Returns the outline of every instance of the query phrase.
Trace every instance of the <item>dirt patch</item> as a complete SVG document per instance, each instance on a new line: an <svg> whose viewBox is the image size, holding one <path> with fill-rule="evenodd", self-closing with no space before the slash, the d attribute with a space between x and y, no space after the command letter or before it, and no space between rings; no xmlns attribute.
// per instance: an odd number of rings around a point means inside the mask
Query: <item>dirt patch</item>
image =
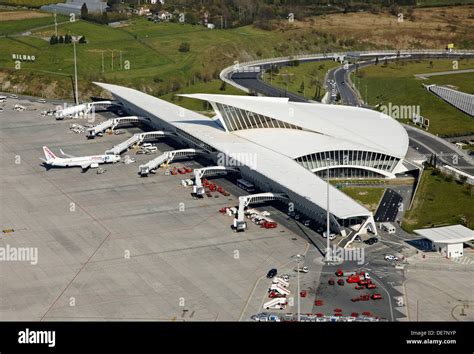
<svg viewBox="0 0 474 354"><path fill-rule="evenodd" d="M5 12L0 12L0 21L8 21L21 20L35 18L48 17L52 15L50 14L37 12L35 11L7 11Z"/></svg>
<svg viewBox="0 0 474 354"><path fill-rule="evenodd" d="M337 38L353 38L357 42L392 48L444 48L449 42L457 43L461 39L467 41L474 41L474 20L471 15L474 10L474 6L464 6L415 9L411 18L405 17L402 23L396 17L386 12L375 14L365 12L361 13L335 14L317 17L303 21L297 21L293 24L293 28L310 28L321 33L333 34Z"/></svg>

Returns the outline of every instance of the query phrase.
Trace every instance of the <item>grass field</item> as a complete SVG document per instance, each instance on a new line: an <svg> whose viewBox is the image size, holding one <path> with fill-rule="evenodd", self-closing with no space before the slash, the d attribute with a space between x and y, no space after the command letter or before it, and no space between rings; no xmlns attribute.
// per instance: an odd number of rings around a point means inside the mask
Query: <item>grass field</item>
<svg viewBox="0 0 474 354"><path fill-rule="evenodd" d="M320 89L320 98L323 98L325 92L324 81L325 74L332 68L340 65L339 63L332 61L322 61L324 62L307 63L303 63L297 66L285 67L280 68L278 74L273 74L269 73L264 75L264 81L282 89L305 97L308 99L315 99L315 93L319 84ZM304 90L301 89L301 86L304 81Z"/></svg>
<svg viewBox="0 0 474 354"><path fill-rule="evenodd" d="M30 11L31 14L39 14L40 16L18 20L10 20L8 19L15 16L3 16L4 11L0 17L0 36L9 35L25 32L38 27L51 25L52 27L54 24L53 15L48 13L36 12ZM66 17L57 15L58 22L65 21ZM9 11L8 14L12 14Z"/></svg>
<svg viewBox="0 0 474 354"><path fill-rule="evenodd" d="M391 24L395 18L385 13L375 14L365 14L330 15L306 21L296 21L293 25L283 21L275 31L264 31L251 26L225 30L209 30L205 27L177 24L155 24L142 18L133 17L125 27L117 28L81 21L58 25L59 35L85 36L88 42L78 46L78 63L79 85L82 96L97 95L97 88L91 85L91 81L104 81L132 87L156 96L163 96L171 92L177 92L195 83L203 84L202 89L215 90L213 80L217 79L219 71L236 60L243 61L267 57L288 56L303 53L393 47L386 42L378 42L379 38L398 38L394 32L412 30L423 23L435 23L442 28L438 31L426 30L412 35L410 44L403 47L439 47L438 43L444 43L453 35L462 35L469 42L472 35L471 21L466 16L472 7L457 8L425 9L419 23L406 23L398 30ZM71 90L69 75L73 72L72 45L49 45L48 41L54 30L54 26L38 29L34 28L52 24L51 15L49 17L0 22L0 33L7 33L9 38L0 38L0 89L11 90L49 97L69 98ZM14 71L14 63L11 58L12 53L36 55L36 63L22 63L21 70ZM177 50L182 42L191 43L190 51L183 53ZM446 27L451 23L451 17L461 24L455 29ZM14 33L24 32L32 29L32 35L12 37ZM313 88L307 88L307 96L314 96ZM296 91L302 83L295 80ZM348 47L346 39L351 39L353 44ZM104 59L104 70L102 70L102 55ZM129 70L125 70L125 63L129 64ZM46 87L42 82L50 82ZM368 24L372 30L367 32Z"/></svg>
<svg viewBox="0 0 474 354"><path fill-rule="evenodd" d="M474 228L474 198L472 193L472 189L451 180L446 180L444 176L437 176L432 174L432 170L425 170L422 177L412 209L406 212L402 226L406 231L411 232L415 229L426 227L430 227L462 223L463 219L466 221L469 228Z"/></svg>
<svg viewBox="0 0 474 354"><path fill-rule="evenodd" d="M55 0L0 0L0 5L22 6L23 6L35 8L38 8L44 5L50 4L54 4L59 2L61 1Z"/></svg>
<svg viewBox="0 0 474 354"><path fill-rule="evenodd" d="M340 190L366 207L368 209L373 212L375 212L382 197L386 188L368 187L345 187Z"/></svg>
<svg viewBox="0 0 474 354"><path fill-rule="evenodd" d="M382 62L378 65L374 65L361 69L355 79L353 74L353 81L357 86L362 95L365 96L365 88L367 87L368 103L373 106L382 105L389 107L390 102L392 106L420 106L420 115L430 119L430 126L429 131L434 134L453 136L474 133L474 127L472 118L446 103L427 91L422 85L443 78L441 77L431 77L427 80L416 79L415 74L446 71L452 70L452 60L432 60L432 67L429 60L394 63L389 63L385 68ZM459 60L459 69L474 69L474 60L465 60ZM457 83L462 80L463 74L457 74L461 76L453 79ZM463 87L473 84L465 81ZM472 91L472 87L466 91Z"/></svg>
<svg viewBox="0 0 474 354"><path fill-rule="evenodd" d="M428 84L447 85L451 85L460 91L471 94L474 94L474 72L471 73L455 74L429 77L427 81Z"/></svg>

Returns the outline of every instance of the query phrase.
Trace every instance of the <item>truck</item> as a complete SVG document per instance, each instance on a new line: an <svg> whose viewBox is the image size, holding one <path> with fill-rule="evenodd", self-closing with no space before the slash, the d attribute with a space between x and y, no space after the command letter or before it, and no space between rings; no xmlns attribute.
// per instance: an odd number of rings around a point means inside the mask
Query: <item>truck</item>
<svg viewBox="0 0 474 354"><path fill-rule="evenodd" d="M263 305L263 308L268 309L285 309L287 304L288 304L287 300L284 298L275 298L267 302Z"/></svg>
<svg viewBox="0 0 474 354"><path fill-rule="evenodd" d="M380 229L381 229L386 232L390 234L394 234L396 231L396 230L395 226L388 222L382 222L384 223L380 223Z"/></svg>

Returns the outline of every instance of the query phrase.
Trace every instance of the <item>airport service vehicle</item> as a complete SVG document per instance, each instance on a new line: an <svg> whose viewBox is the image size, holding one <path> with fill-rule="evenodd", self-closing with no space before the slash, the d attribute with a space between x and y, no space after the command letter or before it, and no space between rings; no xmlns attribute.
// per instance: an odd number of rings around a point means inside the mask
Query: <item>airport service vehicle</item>
<svg viewBox="0 0 474 354"><path fill-rule="evenodd" d="M272 278L276 276L277 274L277 269L275 268L273 268L269 270L267 274L267 278Z"/></svg>
<svg viewBox="0 0 474 354"><path fill-rule="evenodd" d="M186 174L186 170L182 167L178 169L178 173L181 174Z"/></svg>
<svg viewBox="0 0 474 354"><path fill-rule="evenodd" d="M46 100L44 99L38 99L38 103L46 103Z"/></svg>
<svg viewBox="0 0 474 354"><path fill-rule="evenodd" d="M372 283L369 283L366 285L367 289L376 289L377 287L376 285Z"/></svg>
<svg viewBox="0 0 474 354"><path fill-rule="evenodd" d="M269 297L270 298L278 298L285 297L285 295L279 293L273 290L271 292L270 290Z"/></svg>
<svg viewBox="0 0 474 354"><path fill-rule="evenodd" d="M382 299L382 295L378 293L374 293L373 295L372 293L371 299L374 300Z"/></svg>
<svg viewBox="0 0 474 354"><path fill-rule="evenodd" d="M386 222L380 224L380 228L386 232L390 234L394 234L396 231L396 229L394 225L390 223Z"/></svg>
<svg viewBox="0 0 474 354"><path fill-rule="evenodd" d="M275 291L283 295L288 296L289 296L291 292L286 288L279 284L272 284L269 289L269 292L274 291Z"/></svg>
<svg viewBox="0 0 474 354"><path fill-rule="evenodd" d="M335 280L332 278L331 277L328 281L328 284L331 285L335 285Z"/></svg>
<svg viewBox="0 0 474 354"><path fill-rule="evenodd" d="M347 272L345 272L340 269L338 269L335 274L337 274L335 275L339 277L346 276L350 276L357 275L357 272L353 271Z"/></svg>
<svg viewBox="0 0 474 354"><path fill-rule="evenodd" d="M332 240L334 240L336 237L336 235L332 233L330 233L329 239ZM327 238L327 232L323 232L323 235L321 235L325 238Z"/></svg>
<svg viewBox="0 0 474 354"><path fill-rule="evenodd" d="M273 284L279 284L284 287L288 287L289 286L289 282L285 280L280 277L277 277L277 276L273 278L272 283Z"/></svg>
<svg viewBox="0 0 474 354"><path fill-rule="evenodd" d="M140 145L142 146L140 147L145 148L150 148L154 146L150 143L144 143Z"/></svg>
<svg viewBox="0 0 474 354"><path fill-rule="evenodd" d="M366 278L364 274L354 274L356 275L351 275L347 278L347 282L350 283L357 283L360 285L364 285L360 282L366 281Z"/></svg>
<svg viewBox="0 0 474 354"><path fill-rule="evenodd" d="M275 298L265 303L263 306L266 309L285 309L287 304L288 304L286 299L284 298Z"/></svg>
<svg viewBox="0 0 474 354"><path fill-rule="evenodd" d="M302 290L301 292L300 290L300 295L303 299L304 298L307 296L307 291L306 290Z"/></svg>
<svg viewBox="0 0 474 354"><path fill-rule="evenodd" d="M343 279L340 279L337 281L338 285L343 286L345 283Z"/></svg>
<svg viewBox="0 0 474 354"><path fill-rule="evenodd" d="M392 255L385 255L384 259L390 262L397 261L400 259L396 256Z"/></svg>
<svg viewBox="0 0 474 354"><path fill-rule="evenodd" d="M9 97L13 99L18 99L18 96L14 94L13 94Z"/></svg>
<svg viewBox="0 0 474 354"><path fill-rule="evenodd" d="M0 112L3 112L4 110L1 106L0 108Z"/></svg>
<svg viewBox="0 0 474 354"><path fill-rule="evenodd" d="M360 285L356 285L355 288L356 290L360 290L364 289L364 286Z"/></svg>
<svg viewBox="0 0 474 354"><path fill-rule="evenodd" d="M54 167L75 167L80 166L84 171L90 168L98 168L99 164L110 163L115 163L120 161L120 156L116 155L98 155L77 157L70 155L66 154L60 149L62 155L65 156L64 158L56 156L47 146L43 146L44 155L46 159L41 159L46 165Z"/></svg>
<svg viewBox="0 0 474 354"><path fill-rule="evenodd" d="M0 95L0 102L2 102L6 101L7 97L5 96Z"/></svg>
<svg viewBox="0 0 474 354"><path fill-rule="evenodd" d="M372 237L367 240L363 242L367 244L369 245L372 245L378 242L378 238L374 237Z"/></svg>
<svg viewBox="0 0 474 354"><path fill-rule="evenodd" d="M193 185L193 181L190 179L184 179L186 180L181 180L181 182L182 186L187 187Z"/></svg>
<svg viewBox="0 0 474 354"><path fill-rule="evenodd" d="M250 182L244 179L238 179L237 182L237 186L245 190L250 193L255 191L255 189L254 185Z"/></svg>
<svg viewBox="0 0 474 354"><path fill-rule="evenodd" d="M317 306L322 306L323 304L323 300L315 300L314 305Z"/></svg>
<svg viewBox="0 0 474 354"><path fill-rule="evenodd" d="M266 229L270 229L275 228L277 227L277 223L273 221L263 220L262 224L261 222L261 227L265 228Z"/></svg>
<svg viewBox="0 0 474 354"><path fill-rule="evenodd" d="M305 266L299 268L299 272L306 273L310 272L309 271L309 268ZM295 268L294 271L298 272L298 268Z"/></svg>

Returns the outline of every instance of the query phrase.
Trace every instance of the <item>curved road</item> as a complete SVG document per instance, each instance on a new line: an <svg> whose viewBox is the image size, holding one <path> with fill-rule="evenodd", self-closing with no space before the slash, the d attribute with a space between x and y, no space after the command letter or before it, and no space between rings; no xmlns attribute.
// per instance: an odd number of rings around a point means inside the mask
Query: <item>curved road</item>
<svg viewBox="0 0 474 354"><path fill-rule="evenodd" d="M410 139L410 146L421 154L429 156L433 154L437 155L439 161L472 175L474 174L474 166L473 159L465 154L460 154L460 152L454 145L427 132L414 128L410 126L404 125ZM230 74L230 79L237 84L255 92L274 97L289 97L291 101L300 102L310 102L303 97L298 95L273 86L261 80L261 72L239 72ZM344 104L354 106L362 106L359 93L353 88L349 78L350 73L355 70L355 65L351 64L346 70L342 66L329 71L326 78L326 87L330 87L330 81L334 81L337 89ZM370 59L358 64L359 68L373 64L376 59ZM400 59L409 59L426 57L426 55L412 55L408 57L400 57ZM321 59L311 59L303 60L300 62L311 62L315 61L328 60L328 58ZM271 64L259 65L263 69L270 67ZM278 66L288 65L289 61L283 63L279 61ZM446 56L453 58L453 56L448 54ZM437 54L436 58L441 57Z"/></svg>

